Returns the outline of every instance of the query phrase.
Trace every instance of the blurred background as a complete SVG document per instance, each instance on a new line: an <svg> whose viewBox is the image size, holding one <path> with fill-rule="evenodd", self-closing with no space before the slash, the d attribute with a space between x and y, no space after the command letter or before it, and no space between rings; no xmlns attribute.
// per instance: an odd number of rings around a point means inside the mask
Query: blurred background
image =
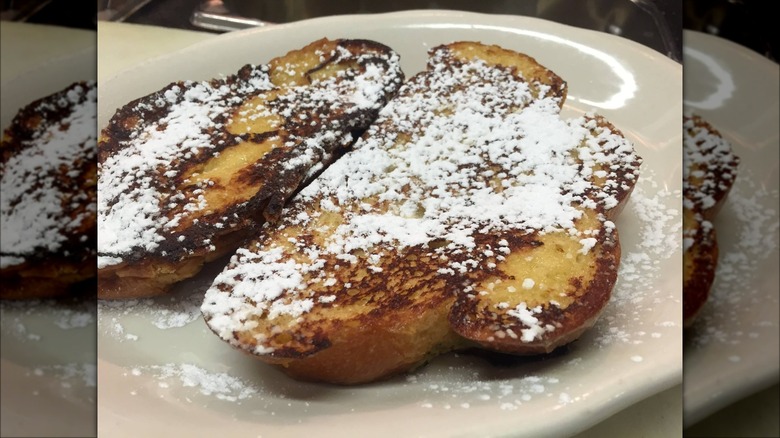
<svg viewBox="0 0 780 438"><path fill-rule="evenodd" d="M760 0L686 0L682 2L673 0L484 0L479 2L467 0L435 0L431 1L399 0L393 1L343 0L335 2L316 0L257 1L251 0L97 0L97 4L81 1L43 0L2 0L2 20L61 25L70 27L91 28L96 27L95 6L98 19L193 30L220 32L274 23L283 23L322 16L353 13L373 13L412 9L450 9L489 13L529 15L580 27L603 31L623 36L671 56L679 61L682 28L713 34L750 48L775 61L779 59L777 39L772 20L774 10L771 2Z"/></svg>
<svg viewBox="0 0 780 438"><path fill-rule="evenodd" d="M54 25L72 28L89 29L94 30L96 26L96 7L94 3L85 1L49 0L2 0L2 9L0 13L0 19L7 21L26 22L30 23Z"/></svg>
<svg viewBox="0 0 780 438"><path fill-rule="evenodd" d="M331 2L316 0L255 1L251 0L98 0L97 5L83 1L43 0L3 0L0 18L4 20L57 25L94 30L97 20L117 21L182 29L221 32L276 23L282 23L323 16L352 13L375 13L411 9L449 9L488 13L528 15L576 26L620 35L680 60L681 32L683 28L711 34L736 42L776 61L780 58L776 34L771 21L774 9L771 2L759 0L686 0L682 1L667 0L485 0L477 2L468 0L440 0L424 2L411 0L384 1L346 0Z"/></svg>
<svg viewBox="0 0 780 438"><path fill-rule="evenodd" d="M652 48L676 60L681 61L681 13L679 0L492 0L439 0L431 1L401 0L392 1L358 0L325 1L317 0L256 1L248 0L98 0L98 18L102 20L154 25L173 28L219 32L325 16L353 13L377 13L413 9L448 9L497 14L511 14L532 16L574 26L616 34Z"/></svg>
<svg viewBox="0 0 780 438"><path fill-rule="evenodd" d="M713 35L730 40L755 51L776 62L780 59L777 37L778 33L774 27L775 15L773 2L757 0L685 0L682 15L684 28Z"/></svg>

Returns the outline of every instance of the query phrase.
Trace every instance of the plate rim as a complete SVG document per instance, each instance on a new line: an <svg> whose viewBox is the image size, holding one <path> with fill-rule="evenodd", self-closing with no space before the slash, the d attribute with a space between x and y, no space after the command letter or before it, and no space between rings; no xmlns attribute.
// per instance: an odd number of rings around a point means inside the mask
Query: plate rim
<svg viewBox="0 0 780 438"><path fill-rule="evenodd" d="M653 56L655 62L660 61L665 63L669 66L677 69L680 75L683 71L683 66L681 62L677 62L657 51L629 39L607 33L552 21L535 17L521 15L495 14L442 9L415 9L402 11L362 14L336 15L310 18L299 21L255 27L218 34L207 40L192 44L170 53L158 55L117 72L99 82L97 86L112 82L118 77L128 74L137 69L174 55L198 50L211 45L223 45L222 41L244 38L248 35L270 33L321 24L326 24L330 21L339 22L347 20L376 21L410 18L422 20L429 19L434 22L441 18L458 19L464 20L477 17L483 20L490 18L520 23L525 21L540 26L564 27L573 32L580 32L585 35L613 38L612 42L622 44ZM409 23L405 23L398 27L408 27ZM488 27L498 27L495 25L484 25Z"/></svg>

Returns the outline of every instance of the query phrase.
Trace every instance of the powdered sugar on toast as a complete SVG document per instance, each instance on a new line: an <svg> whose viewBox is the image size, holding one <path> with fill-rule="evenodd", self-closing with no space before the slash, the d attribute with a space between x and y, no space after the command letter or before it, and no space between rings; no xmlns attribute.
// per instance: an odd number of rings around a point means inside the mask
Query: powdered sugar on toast
<svg viewBox="0 0 780 438"><path fill-rule="evenodd" d="M683 151L683 183L685 207L700 210L708 210L714 208L725 196L733 184L736 177L739 159L733 152L729 142L696 115L686 115L683 119L684 144Z"/></svg>
<svg viewBox="0 0 780 438"><path fill-rule="evenodd" d="M122 255L140 246L150 252L163 240L162 229L171 220L161 214L160 203L175 204L184 204L184 211L201 208L197 201L172 194L165 196L164 191L155 187L155 175L180 156L187 157L204 148L212 149L216 146L210 142L208 128L218 128L212 120L225 113L230 106L236 104L240 97L233 95L226 84L213 85L208 83L187 82L170 87L156 98L154 105L160 107L170 106L168 114L157 122L150 123L128 141L121 150L107 158L100 166L99 191L98 268L122 262ZM271 89L270 81L262 81L257 89ZM171 174L163 174L173 176L176 170L170 170ZM149 104L141 103L141 107Z"/></svg>
<svg viewBox="0 0 780 438"><path fill-rule="evenodd" d="M398 56L392 52L373 51L358 55L340 46L331 52L319 54L321 60L338 63L345 57L363 68L342 71L330 79L316 80L309 86L273 85L268 66L246 66L236 75L221 80L176 83L157 93L132 103L123 109L125 119L132 119L137 123L126 138L116 138L101 151L98 210L99 218L98 267L103 268L139 259L151 253L179 259L195 252L212 252L215 248L210 236L230 229L247 218L237 212L221 216L212 215L205 193L215 182L188 174L177 163L185 160L203 162L242 142L271 141L274 161L256 163L257 174L270 175L280 180L297 179L286 175L301 174L300 180L310 176L323 161L328 162L335 149L351 143L350 130L368 122L401 80ZM245 123L263 117L268 118L268 133L261 139L254 133L231 132L229 126L232 122ZM262 193L263 198L280 203L297 188L290 185L272 193ZM194 222L200 226L196 238L182 234L180 224ZM327 115L334 112L345 115L355 125L334 123L329 125ZM239 107L254 98L259 98L249 114L233 114ZM178 189L190 183L186 190Z"/></svg>
<svg viewBox="0 0 780 438"><path fill-rule="evenodd" d="M89 238L81 230L94 222L95 203L81 185L82 169L95 159L96 88L94 81L76 83L56 94L34 103L20 113L21 123L28 123L31 118L42 118L28 138L15 129L28 130L30 126L8 128L13 143L3 145L3 154L8 154L0 163L2 194L0 198L0 269L21 264L31 257L62 252L70 240L77 239L69 246L80 247L83 252L90 253L88 246L83 243ZM63 175L63 167L68 172Z"/></svg>
<svg viewBox="0 0 780 438"><path fill-rule="evenodd" d="M585 253L593 246L592 237L601 231L610 232L615 226L603 216L599 229L582 231L573 226L585 207L602 212L614 207L636 179L640 160L629 142L606 127L602 119L591 115L567 121L559 117L560 98L546 85L518 80L508 69L489 67L478 61L452 65L436 62L434 53L433 68L413 78L382 111L379 118L355 148L301 192L284 212L281 225L264 227L264 233L288 238L285 243L263 238L240 250L207 292L202 309L210 327L226 341L237 343L234 333L257 327L256 319L272 319L283 314L295 320L317 306L332 305L331 293L348 293L351 284L341 284L322 266L333 257L347 265L365 259L379 271L384 251L401 251L409 247L423 247L443 262L437 274L447 276L482 268L490 256L502 261L509 248L504 245L487 246L476 243L474 236L513 230L525 233L567 232L578 238ZM313 244L305 231L317 225L320 218L331 213L343 217L323 245ZM533 322L532 310L521 306L512 310L521 321ZM522 333L522 341L533 340L546 327L530 327ZM273 351L258 337L254 352L263 355ZM311 291L316 284L326 285L327 294L317 295Z"/></svg>

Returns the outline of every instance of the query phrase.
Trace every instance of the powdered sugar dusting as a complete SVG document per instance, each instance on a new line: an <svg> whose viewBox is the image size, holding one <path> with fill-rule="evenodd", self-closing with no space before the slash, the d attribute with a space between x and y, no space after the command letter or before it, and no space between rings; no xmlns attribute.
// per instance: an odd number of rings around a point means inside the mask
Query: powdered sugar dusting
<svg viewBox="0 0 780 438"><path fill-rule="evenodd" d="M658 183L656 174L652 169L644 172L628 202L624 214L632 218L632 227L622 226L621 241L637 236L636 245L624 246L617 281L610 304L606 309L601 321L595 326L596 340L602 346L618 343L625 344L639 344L663 337L664 333L670 335L681 328L681 321L669 320L674 315L656 314L656 308L660 302L681 300L681 284L669 289L659 289L658 285L666 278L674 278L674 272L662 269L664 262L680 252L681 245L680 238L682 226L680 210L668 205L681 205L682 191L671 191Z"/></svg>
<svg viewBox="0 0 780 438"><path fill-rule="evenodd" d="M548 375L542 376L529 375L517 379L492 381L487 380L475 379L471 383L440 381L435 383L421 384L417 381L422 390L421 396L423 400L418 406L425 408L454 409L468 409L472 407L480 407L486 404L496 404L502 411L511 411L522 409L523 405L537 401L541 398L549 397L555 394L559 380ZM570 397L561 404L569 403L572 401ZM464 402L459 400L469 400Z"/></svg>
<svg viewBox="0 0 780 438"><path fill-rule="evenodd" d="M97 366L93 363L69 363L62 365L48 365L35 367L28 371L27 375L42 376L48 375L53 376L59 380L62 388L70 388L76 386L80 386L94 389L97 385Z"/></svg>
<svg viewBox="0 0 780 438"><path fill-rule="evenodd" d="M62 253L66 245L80 247L79 256L90 252L88 245L71 242L74 235L83 236L83 229L94 223L95 205L84 186L91 185L81 170L94 161L96 145L95 125L97 108L96 99L97 90L94 81L74 84L62 91L32 104L17 116L24 119L15 120L20 126L11 125L8 132L14 138L13 143L2 145L8 153L15 151L8 158L0 161L0 185L3 194L0 198L0 269L20 264L30 257ZM18 138L22 131L30 131L30 138ZM32 121L37 117L43 120L33 128ZM63 169L68 169L67 176L62 176Z"/></svg>
<svg viewBox="0 0 780 438"><path fill-rule="evenodd" d="M683 119L684 138L683 157L683 187L686 199L695 209L706 211L716 206L728 191L736 178L739 159L732 150L731 144L722 136L699 117L694 115L685 115Z"/></svg>
<svg viewBox="0 0 780 438"><path fill-rule="evenodd" d="M44 329L33 327L40 326L39 321L44 321L48 324L52 324L59 330L68 330L85 329L96 322L96 303L92 300L88 300L68 302L52 300L36 300L10 301L2 300L0 304L0 327L4 336L9 335L18 340L27 341L39 341L45 336L42 332L51 330L51 326Z"/></svg>
<svg viewBox="0 0 780 438"><path fill-rule="evenodd" d="M511 231L519 234L565 232L579 240L585 255L595 244L594 234L609 234L615 225L601 217L599 229L582 231L574 225L586 209L610 209L617 205L619 197L635 183L640 161L629 141L607 128L603 119L590 115L567 121L559 116L560 95L547 85L519 80L510 70L490 67L480 60L448 65L444 50L434 50L430 69L405 84L396 98L383 108L377 121L351 151L303 190L283 214L282 226L265 228L272 234L294 236L286 227L314 227L321 215L336 211L342 218L321 246L302 234L279 244L251 244L238 251L228 268L220 274L207 292L202 309L211 328L227 341L236 343L234 332L253 329L257 317L273 319L282 314L297 318L321 302L309 294L314 283L332 284L333 278L322 268L329 257L354 265L362 251L371 267L378 268L384 249L427 248L436 240L445 244L428 250L434 259L443 260L439 275L458 275L484 267L481 261L496 255L491 247L477 244L474 236ZM526 328L518 336L524 343L536 340L555 326L535 323L534 309L504 309ZM292 257L287 247L291 244L305 253L305 257ZM268 346L258 343L256 353L269 353ZM501 247L500 261L509 248ZM604 183L595 183L594 178L604 178Z"/></svg>
<svg viewBox="0 0 780 438"><path fill-rule="evenodd" d="M139 247L151 252L164 238L160 230L170 221L176 221L160 214L160 205L173 203L186 211L198 210L205 207L201 201L181 198L170 194L163 199L163 193L154 188L155 180L154 174L160 169L169 169L169 165L179 157L195 153L202 148L213 148L207 129L214 126L213 120L222 115L240 99L226 84L218 84L186 82L168 87L155 104L161 107L171 105L169 113L156 123L151 123L129 141L122 150L108 157L100 166L98 208L99 215L98 230L99 268L122 261L118 256ZM265 89L271 89L270 82Z"/></svg>
<svg viewBox="0 0 780 438"><path fill-rule="evenodd" d="M330 413L349 413L361 410L362 402L372 410L374 400L403 400L398 404L415 403L425 412L431 410L471 410L488 406L494 407L513 417L534 408L536 403L549 403L550 409L578 403L592 409L593 394L589 373L603 367L593 367L587 355L594 354L600 360L606 356L598 349L616 347L593 345L588 338L564 355L537 361L517 361L514 366L484 366L484 373L473 371L481 366L470 363L463 367L445 367L455 355L441 356L431 364L408 376L375 385L352 388L329 388L283 379L268 385L270 391L254 393L245 403L263 407L252 415L286 416L287 425L307 420L313 402L309 402L312 393L341 397L350 403L320 403L316 405L316 414L321 416L323 408ZM632 329L632 325L655 305L665 305L678 291L668 291L659 286L660 265L679 248L679 239L666 239L662 234L679 232L679 218L664 205L679 204L680 193L665 190L657 184L655 175L645 169L619 224L621 240L630 243L625 246L623 266L629 268L631 280L622 281L622 270L615 291L619 298L607 307L607 319L602 318L597 325L600 336L610 340L625 340L627 348L618 347L620 352L630 351L635 342L656 342L660 349L681 332L679 323L671 313L651 320L642 330ZM256 385L269 375L278 378L276 373L268 374L265 367L246 369L231 360L232 368L227 373L241 377L246 384ZM130 376L153 375L171 388L182 383L177 375L163 379L162 365L153 368L138 367L127 372ZM210 398L200 391L197 384L182 396L188 403L192 394ZM615 371L640 367L638 364L620 362ZM637 211L644 211L640 225L628 227L636 218ZM320 302L330 303L334 295L324 295ZM640 303L640 311L632 313L634 303ZM647 363L654 363L654 356L644 356ZM182 364L168 364L181 372ZM626 353L623 358L630 361L634 353ZM602 365L609 369L611 362L602 361ZM129 393L135 395L143 392L140 388ZM640 240L634 252L634 240ZM646 283L643 275L652 276ZM301 215L300 222L308 219ZM634 288L636 281L642 284Z"/></svg>
<svg viewBox="0 0 780 438"><path fill-rule="evenodd" d="M222 372L214 372L201 368L196 365L187 363L177 364L169 364L138 367L131 370L131 376L142 376L146 374L151 374L157 379L159 388L169 388L171 383L175 383L184 387L193 388L203 395L212 396L220 400L240 403L240 402L258 394L259 390L249 382Z"/></svg>
<svg viewBox="0 0 780 438"><path fill-rule="evenodd" d="M407 394L421 410L470 410L491 407L501 412L512 415L537 404L549 404L550 409L591 402L590 387L579 379L592 369L586 355L601 355L600 349L611 347L625 353L624 362L617 364L618 369L652 363L652 355L636 353L632 346L638 343L659 343L666 346L679 335L681 328L680 320L669 320L675 315L664 315L642 321L659 303L673 299L675 291L664 291L657 287L663 272L656 261L680 252L680 240L657 239L650 237L657 233L680 234L680 217L667 206L681 203L681 192L668 190L658 182L655 172L646 170L637 185L622 217L630 218L617 225L627 230L625 240L631 242L622 262L627 271L621 271L614 298L595 327L596 349L592 351L589 344L582 344L566 354L537 363L515 358L516 366L491 366L469 355L455 354L442 356L420 370L393 380L389 386L371 386L333 389L334 394L351 398L350 406L359 405L359 400L376 400L378 391L389 390L388 396ZM266 415L290 415L293 419L307 414L313 409L305 397L298 399L287 394L310 394L309 385L285 378L284 390L279 393L263 387L261 380L280 377L269 370L242 370L238 365L222 373L207 370L201 365L188 365L184 363L165 364L127 368L127 378L151 376L159 390L174 391L179 387L188 388L191 392L178 393L178 397L189 403L208 403L213 399L262 407ZM130 395L141 394L146 386L140 387ZM209 389L218 381L222 382L219 389ZM632 236L642 236L634 246ZM205 384L200 381L212 378L216 379Z"/></svg>
<svg viewBox="0 0 780 438"><path fill-rule="evenodd" d="M200 311L203 289L195 287L192 291L176 292L155 298L115 301L99 300L98 305L98 315L99 325L102 332L111 336L120 341L137 340L137 335L128 332L120 317L134 315L145 315L144 321L156 328L164 330L184 327L198 320L201 315Z"/></svg>
<svg viewBox="0 0 780 438"><path fill-rule="evenodd" d="M82 328L87 326L95 322L95 314L94 307L88 311L81 311L77 310L65 309L62 313L58 315L54 322L59 327L63 329Z"/></svg>
<svg viewBox="0 0 780 438"><path fill-rule="evenodd" d="M255 178L265 178L264 188L289 178L291 183L253 196L282 202L298 187L295 181L330 159L335 150L351 143L350 131L367 125L390 94L398 87L402 77L396 54L379 50L353 54L344 48L322 56L329 62L353 62L363 67L345 70L325 79L313 79L311 84L304 86L272 84L268 66L246 66L237 75L207 82L180 82L136 101L121 109L104 132L107 139L100 146L98 216L98 267L102 269L155 251L178 260L197 251L204 253L216 250L213 237L234 227L245 225L244 221L258 212L241 210L221 217L217 207L210 206L205 195L215 181L186 174L188 169L182 162L202 162L232 147L246 142L265 143L277 153L263 155L259 163L247 163ZM269 126L262 132L232 132L234 124L251 123L260 118ZM198 223L200 239L188 239L182 234L186 224ZM235 208L248 208L251 199Z"/></svg>

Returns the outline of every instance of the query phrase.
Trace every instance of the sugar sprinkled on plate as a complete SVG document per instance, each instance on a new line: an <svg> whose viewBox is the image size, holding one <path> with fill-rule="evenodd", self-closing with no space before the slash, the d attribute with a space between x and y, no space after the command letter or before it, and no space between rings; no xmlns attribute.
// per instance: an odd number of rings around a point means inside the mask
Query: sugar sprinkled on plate
<svg viewBox="0 0 780 438"><path fill-rule="evenodd" d="M194 388L201 394L205 396L212 396L220 400L232 402L239 402L250 398L259 393L258 388L246 381L223 372L216 372L210 371L193 364L183 363L170 363L166 364L136 367L131 370L131 375L135 377L143 376L148 373L152 375L157 379L159 388L169 388L172 381L183 387Z"/></svg>
<svg viewBox="0 0 780 438"><path fill-rule="evenodd" d="M773 329L776 334L778 321L763 320L754 318L756 306L772 307L777 308L778 296L756 286L746 287L757 284L756 280L770 256L776 254L780 240L778 212L767 205L777 202L779 190L758 186L759 178L753 174L751 168L742 169L716 221L716 228L720 222L727 224L719 234L721 253L712 289L709 298L691 329L692 337L691 350L707 348L710 344L732 345L744 342L761 342L761 334ZM732 292L739 289L738 295Z"/></svg>
<svg viewBox="0 0 780 438"><path fill-rule="evenodd" d="M12 301L6 300L0 301L0 328L4 335L9 334L20 340L38 341L42 336L33 325L37 326L40 324L32 324L32 320L39 320L44 315L46 320L61 330L85 329L96 322L96 303L92 300L59 301L50 299L44 300L28 300ZM52 329L43 327L47 331Z"/></svg>
<svg viewBox="0 0 780 438"><path fill-rule="evenodd" d="M66 363L68 364L45 365L35 367L28 371L28 375L33 375L37 377L49 376L53 376L59 380L62 387L67 388L71 388L75 386L82 386L88 388L95 388L97 383L97 366L93 363Z"/></svg>
<svg viewBox="0 0 780 438"><path fill-rule="evenodd" d="M170 293L159 297L143 299L123 300L98 300L98 315L100 331L120 341L129 340L135 340L136 335L126 333L124 325L119 317L133 315L144 315L143 321L158 329L165 330L184 327L200 319L201 315L200 310L203 292L208 282L196 277L180 284Z"/></svg>

